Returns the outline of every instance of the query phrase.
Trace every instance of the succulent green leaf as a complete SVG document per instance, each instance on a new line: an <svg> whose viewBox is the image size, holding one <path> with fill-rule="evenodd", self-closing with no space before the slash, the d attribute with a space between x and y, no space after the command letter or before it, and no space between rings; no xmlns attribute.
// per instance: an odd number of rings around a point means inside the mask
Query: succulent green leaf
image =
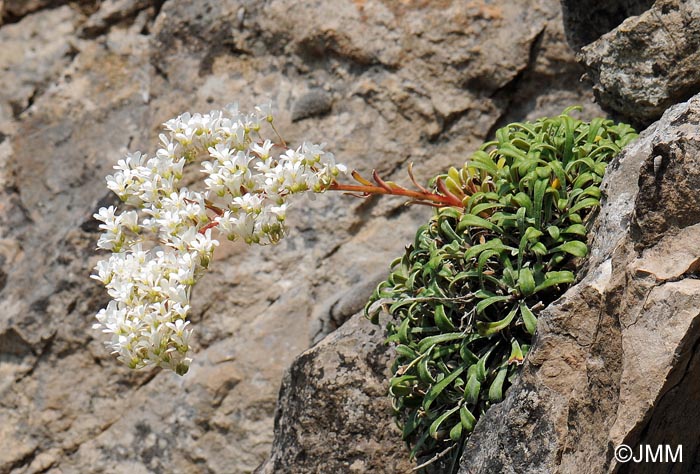
<svg viewBox="0 0 700 474"><path fill-rule="evenodd" d="M511 322L517 314L517 307L509 312L507 316L501 320L494 322L476 322L476 328L480 335L485 336L490 336L499 332L509 326Z"/></svg>
<svg viewBox="0 0 700 474"><path fill-rule="evenodd" d="M445 309L443 304L438 304L435 308L435 322L438 327L441 331L450 332L454 332L456 328L455 327L451 320L446 314Z"/></svg>
<svg viewBox="0 0 700 474"><path fill-rule="evenodd" d="M464 397L467 403L471 405L475 405L478 403L481 390L481 384L478 379L474 370L473 373L469 374L466 386L464 392Z"/></svg>
<svg viewBox="0 0 700 474"><path fill-rule="evenodd" d="M534 293L536 288L533 274L530 268L522 268L519 273L518 286L522 295L525 296L529 296Z"/></svg>
<svg viewBox="0 0 700 474"><path fill-rule="evenodd" d="M586 236L587 232L587 231L586 227L581 224L572 224L562 231L562 233L572 235Z"/></svg>
<svg viewBox="0 0 700 474"><path fill-rule="evenodd" d="M571 283L576 279L572 271L552 271L546 273L544 281L535 287L535 292L539 292L550 287L558 285L563 285Z"/></svg>
<svg viewBox="0 0 700 474"><path fill-rule="evenodd" d="M503 385L505 381L507 374L507 368L504 367L499 370L495 378L490 386L488 394L488 399L492 402L500 402L503 398Z"/></svg>
<svg viewBox="0 0 700 474"><path fill-rule="evenodd" d="M430 358L426 356L429 354L425 353L419 360L417 366L417 370L418 376L421 382L428 384L433 384L436 380L432 375L430 371L429 366Z"/></svg>
<svg viewBox="0 0 700 474"><path fill-rule="evenodd" d="M402 439L407 440L412 433L420 426L420 421L418 416L419 412L414 410L407 418L402 431Z"/></svg>
<svg viewBox="0 0 700 474"><path fill-rule="evenodd" d="M439 334L434 336L426 337L420 342L418 352L422 354L433 345L463 339L467 336L462 332L454 332L452 333L447 333Z"/></svg>
<svg viewBox="0 0 700 474"><path fill-rule="evenodd" d="M460 420L465 431L472 432L476 423L476 418L466 406L462 405L460 408Z"/></svg>
<svg viewBox="0 0 700 474"><path fill-rule="evenodd" d="M409 329L411 321L410 318L405 318L401 323L397 332L400 343L407 346L410 342L409 333Z"/></svg>
<svg viewBox="0 0 700 474"><path fill-rule="evenodd" d="M423 404L423 410L428 411L431 405L444 390L463 372L465 368L464 366L458 367L451 373L439 382L431 386L425 396Z"/></svg>
<svg viewBox="0 0 700 474"><path fill-rule="evenodd" d="M547 228L547 231L554 241L558 241L561 232L559 228L559 227L552 225Z"/></svg>
<svg viewBox="0 0 700 474"><path fill-rule="evenodd" d="M476 311L479 315L483 314L486 309L490 306L497 303L506 301L510 301L513 297L505 295L503 296L491 296L480 301L476 306Z"/></svg>
<svg viewBox="0 0 700 474"><path fill-rule="evenodd" d="M518 364L518 365L522 364L524 359L524 355L520 345L517 339L513 338L511 341L511 353L508 359L508 364Z"/></svg>
<svg viewBox="0 0 700 474"><path fill-rule="evenodd" d="M534 197L533 204L534 202L534 211L535 225L538 229L541 228L542 218L542 211L544 203L544 198L548 185L548 180L540 179L535 182Z"/></svg>
<svg viewBox="0 0 700 474"><path fill-rule="evenodd" d="M522 301L519 306L522 318L527 331L529 334L534 335L536 331L537 325L537 319L532 312L528 306Z"/></svg>
<svg viewBox="0 0 700 474"><path fill-rule="evenodd" d="M418 379L416 376L408 375L402 376L391 378L389 391L393 396L398 397L407 395L411 393L413 389L413 382Z"/></svg>
<svg viewBox="0 0 700 474"><path fill-rule="evenodd" d="M451 409L446 411L441 415L431 424L429 428L430 436L435 439L437 439L437 433L440 426L443 422L460 408L459 406L456 406Z"/></svg>
<svg viewBox="0 0 700 474"><path fill-rule="evenodd" d="M412 360L418 357L418 353L408 346L401 344L396 346L395 350L398 356L406 358Z"/></svg>
<svg viewBox="0 0 700 474"><path fill-rule="evenodd" d="M597 207L599 203L598 199L594 198L588 198L580 201L570 208L569 211L570 213L574 213L578 212L583 209L587 209Z"/></svg>
<svg viewBox="0 0 700 474"><path fill-rule="evenodd" d="M482 228L490 230L494 232L501 233L502 231L500 228L488 220L472 214L465 214L461 219L456 229L458 233L461 233L472 227Z"/></svg>
<svg viewBox="0 0 700 474"><path fill-rule="evenodd" d="M461 439L463 428L461 421L457 423L456 423L450 431L449 434L450 439L455 442L459 441Z"/></svg>
<svg viewBox="0 0 700 474"><path fill-rule="evenodd" d="M552 254L560 252L565 252L577 257L581 258L586 256L588 252L587 246L584 242L576 241L569 241L552 249L549 253Z"/></svg>

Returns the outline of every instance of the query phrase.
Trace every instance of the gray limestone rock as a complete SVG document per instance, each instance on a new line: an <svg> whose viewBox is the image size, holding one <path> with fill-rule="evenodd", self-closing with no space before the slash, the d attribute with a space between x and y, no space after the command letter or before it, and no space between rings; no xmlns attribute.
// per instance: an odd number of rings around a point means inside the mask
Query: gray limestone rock
<svg viewBox="0 0 700 474"><path fill-rule="evenodd" d="M616 472L697 473L700 426L691 414L700 401L695 388L700 374L697 361L700 336L700 201L687 195L688 189L699 190L696 176L700 167L700 95L670 109L611 164L603 185L606 198L599 217L586 277L544 312L538 323L538 336L519 380L510 388L504 402L487 411L465 446L460 473L591 473ZM639 445L683 445L683 463L658 464L620 464L613 459L614 448L624 442L636 451Z"/></svg>
<svg viewBox="0 0 700 474"><path fill-rule="evenodd" d="M583 71L566 46L556 0L476 2L295 1L219 0L28 2L4 0L5 8L23 7L0 30L0 256L0 462L0 474L121 472L250 473L266 459L272 445L275 404L284 370L319 337L345 321L355 309L367 282L399 255L431 210L390 199L357 199L332 193L299 203L289 212L290 235L276 247L254 248L227 242L218 247L213 267L193 293L194 364L185 378L163 372L131 372L118 364L102 345L102 335L91 328L95 313L108 302L106 292L89 276L98 257L95 247L99 229L91 214L118 201L105 188L104 178L126 151L154 152L161 123L185 111L204 112L237 100L244 109L270 100L277 112L275 124L291 145L305 140L326 142L339 161L366 174L376 167L385 179L407 184L406 165L411 162L421 183L461 161L502 122L557 113L573 103L583 103L587 118L602 114L588 90L576 81ZM332 91L332 112L292 122L293 103L310 90ZM388 432L382 442L397 446Z"/></svg>
<svg viewBox="0 0 700 474"><path fill-rule="evenodd" d="M567 40L571 46L577 51L582 47L592 42L612 30L629 17L639 15L646 11L654 4L654 0L610 0L606 1L592 0L561 0L562 13Z"/></svg>
<svg viewBox="0 0 700 474"><path fill-rule="evenodd" d="M586 68L598 101L605 108L637 124L648 124L657 119L669 106L683 101L700 91L700 68L696 67L700 60L700 2L685 0L658 0L652 8L639 16L629 18L618 27L582 49L579 58Z"/></svg>
<svg viewBox="0 0 700 474"><path fill-rule="evenodd" d="M493 407L481 418L466 445L459 474L497 473L522 474L629 472L697 473L700 429L692 414L698 403L700 320L700 202L690 195L700 189L697 176L700 165L700 95L669 110L662 119L647 130L610 165L603 187L605 199L595 227L590 258L581 281L540 315L537 340L520 375L503 402ZM381 331L357 315L313 348L299 356L285 374L278 404L272 454L259 473L372 472L403 472L406 452L393 429L385 395L387 366L392 353L383 344ZM640 445L682 445L683 463L639 465L615 463L613 447L624 443L636 449Z"/></svg>
<svg viewBox="0 0 700 474"><path fill-rule="evenodd" d="M315 116L320 116L329 112L332 107L332 98L330 94L320 89L313 89L300 97L294 104L291 117L292 121L296 121Z"/></svg>
<svg viewBox="0 0 700 474"><path fill-rule="evenodd" d="M391 363L390 353L385 349L383 328L372 325L362 314L358 314L317 345L300 355L286 372L282 382L275 421L275 440L271 456L257 472L261 474L298 474L327 472L350 473L383 472L405 472L411 469L400 434L393 420L390 400L386 397Z"/></svg>

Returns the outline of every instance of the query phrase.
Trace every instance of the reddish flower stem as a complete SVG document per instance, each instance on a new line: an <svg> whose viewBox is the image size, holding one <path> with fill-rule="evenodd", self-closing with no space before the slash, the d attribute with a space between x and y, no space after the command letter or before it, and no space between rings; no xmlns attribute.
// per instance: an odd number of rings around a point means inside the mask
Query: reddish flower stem
<svg viewBox="0 0 700 474"><path fill-rule="evenodd" d="M441 206L464 207L462 201L452 194L448 195L444 195L420 191L414 191L399 187L364 185L352 185L333 182L328 189L335 191L341 191L353 193L361 193L366 195L375 194L394 195L408 197L417 201L429 201L437 204Z"/></svg>
<svg viewBox="0 0 700 474"><path fill-rule="evenodd" d="M374 194L403 196L411 199L410 203L431 205L437 207L454 207L463 208L464 204L460 198L448 190L444 182L439 177L437 183L438 193L431 192L418 184L413 176L411 164L409 167L409 174L413 182L421 191L415 191L407 189L390 182L386 182L380 178L377 172L373 170L373 178L377 185L373 185L370 181L365 179L354 170L352 174L353 178L360 183L359 185L343 184L333 181L327 189L334 191L339 191L351 194L360 193L360 197L365 197ZM205 201L205 207L218 216L223 216L224 210L209 201ZM198 231L203 234L209 229L217 226L218 222L210 222Z"/></svg>

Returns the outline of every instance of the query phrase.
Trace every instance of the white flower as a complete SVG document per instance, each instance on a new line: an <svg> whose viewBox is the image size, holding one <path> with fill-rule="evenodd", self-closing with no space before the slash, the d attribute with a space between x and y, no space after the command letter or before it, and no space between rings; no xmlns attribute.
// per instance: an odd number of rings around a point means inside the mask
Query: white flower
<svg viewBox="0 0 700 474"><path fill-rule="evenodd" d="M251 151L259 157L259 159L265 161L270 157L270 153L273 146L273 143L269 140L265 140L262 145L255 143L251 144Z"/></svg>
<svg viewBox="0 0 700 474"><path fill-rule="evenodd" d="M98 313L95 327L111 337L105 343L120 361L132 368L158 366L184 374L192 361L188 356L192 331L188 319L191 289L209 266L218 242L213 233L250 243L275 244L285 235L287 210L293 195L309 190L324 192L346 168L336 163L332 154L324 151L324 145L304 143L297 149L285 149L276 157L273 142L260 136L262 122L274 122L271 104L258 105L253 114L243 114L235 103L224 110L201 114L185 113L165 123L158 150L152 158L139 152L128 154L114 166L115 172L106 178L108 188L117 194L125 204L137 208L120 212L113 206L101 208L95 216L103 232L98 241L98 247L112 251L108 258L97 263L93 278L104 284L112 301ZM200 164L203 177L186 188L181 186L186 166L194 161Z"/></svg>
<svg viewBox="0 0 700 474"><path fill-rule="evenodd" d="M255 109L259 117L271 123L273 122L272 106L270 102L265 104L262 104L255 107Z"/></svg>
<svg viewBox="0 0 700 474"><path fill-rule="evenodd" d="M222 164L229 160L233 157L233 153L231 149L227 145L223 143L219 143L214 147L209 147L209 152L212 157L218 160Z"/></svg>

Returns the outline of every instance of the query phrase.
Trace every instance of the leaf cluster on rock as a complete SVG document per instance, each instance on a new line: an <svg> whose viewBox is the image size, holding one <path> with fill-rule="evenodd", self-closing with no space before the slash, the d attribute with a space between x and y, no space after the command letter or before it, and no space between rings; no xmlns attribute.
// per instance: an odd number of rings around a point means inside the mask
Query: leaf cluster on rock
<svg viewBox="0 0 700 474"><path fill-rule="evenodd" d="M562 115L529 123L514 123L498 130L494 141L487 142L471 156L462 169L452 168L442 179L448 192L462 199L464 207L440 207L430 221L418 229L415 240L402 257L392 263L390 276L378 286L366 307L366 314L377 324L382 307L390 314L387 341L395 345L396 356L389 390L405 441L411 446L410 457L432 461L453 473L459 459L461 447L483 412L502 399L527 354L536 331L538 312L559 297L576 279L575 273L588 253L588 232L601 198L600 186L608 162L637 135L629 125L598 118L588 123L572 117L568 108Z"/></svg>

